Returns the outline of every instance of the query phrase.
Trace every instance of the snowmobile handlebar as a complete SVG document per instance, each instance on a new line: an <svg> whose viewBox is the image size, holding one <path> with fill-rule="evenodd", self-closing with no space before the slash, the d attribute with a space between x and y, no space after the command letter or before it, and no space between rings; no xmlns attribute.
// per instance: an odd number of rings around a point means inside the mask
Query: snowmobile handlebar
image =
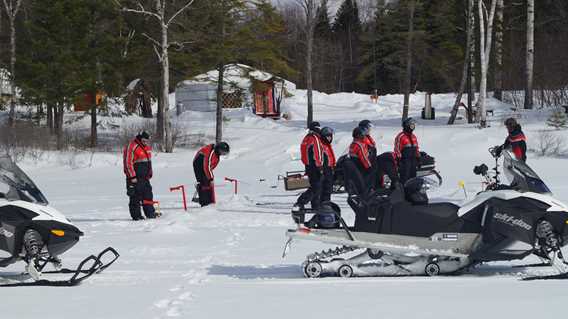
<svg viewBox="0 0 568 319"><path fill-rule="evenodd" d="M501 146L494 146L488 149L488 150L492 157L496 159L497 159L501 156L501 152L502 152Z"/></svg>

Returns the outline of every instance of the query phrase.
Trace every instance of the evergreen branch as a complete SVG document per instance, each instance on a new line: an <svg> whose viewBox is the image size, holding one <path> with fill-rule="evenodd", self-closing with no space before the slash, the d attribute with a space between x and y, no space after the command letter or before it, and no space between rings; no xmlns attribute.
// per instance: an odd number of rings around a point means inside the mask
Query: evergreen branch
<svg viewBox="0 0 568 319"><path fill-rule="evenodd" d="M180 9L170 18L166 24L168 27L173 20L186 9L194 2L194 0L190 0L187 4Z"/></svg>

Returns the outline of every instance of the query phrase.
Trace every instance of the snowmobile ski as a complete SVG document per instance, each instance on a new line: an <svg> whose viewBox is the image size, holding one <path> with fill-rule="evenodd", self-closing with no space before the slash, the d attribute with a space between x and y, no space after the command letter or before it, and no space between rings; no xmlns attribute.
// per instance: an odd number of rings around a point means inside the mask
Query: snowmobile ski
<svg viewBox="0 0 568 319"><path fill-rule="evenodd" d="M69 269L65 268L53 271L49 271L41 272L41 274L72 274L71 278L64 280L55 280L41 279L31 282L20 282L4 284L0 284L0 287L20 287L35 286L68 287L77 286L86 279L92 276L92 275L100 273L114 263L120 255L113 247L107 247L96 256L92 255L89 256L80 262L76 269ZM38 270L41 271L50 260L44 260L44 262L40 265ZM111 260L105 263L103 261L109 253L112 254Z"/></svg>

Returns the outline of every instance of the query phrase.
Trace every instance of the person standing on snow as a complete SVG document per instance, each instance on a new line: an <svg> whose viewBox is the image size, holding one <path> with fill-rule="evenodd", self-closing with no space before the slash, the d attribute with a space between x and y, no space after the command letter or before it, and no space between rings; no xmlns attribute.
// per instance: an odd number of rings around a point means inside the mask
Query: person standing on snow
<svg viewBox="0 0 568 319"><path fill-rule="evenodd" d="M216 144L209 144L202 147L196 154L193 160L193 165L194 173L198 183L197 185L197 189L199 197L199 204L203 207L215 202L214 179L213 171L217 166L220 160L220 156L229 154L230 150L229 145L225 142L220 142Z"/></svg>
<svg viewBox="0 0 568 319"><path fill-rule="evenodd" d="M397 158L398 162L400 181L403 185L409 179L416 177L417 170L419 163L420 155L418 143L416 136L413 133L416 123L413 118L409 117L402 122L403 131L396 136L394 144L394 152Z"/></svg>
<svg viewBox="0 0 568 319"><path fill-rule="evenodd" d="M333 136L334 132L332 128L328 127L323 127L320 133L323 149L323 176L322 185L321 202L331 201L331 194L333 189L334 177L334 171L336 164L336 160L334 152L332 146Z"/></svg>
<svg viewBox="0 0 568 319"><path fill-rule="evenodd" d="M149 144L150 135L147 131L142 131L124 148L123 159L124 172L126 176L127 195L129 196L129 208L130 214L133 220L139 220L144 219L140 210L141 202L143 209L146 218L152 219L156 217L153 199L152 187L150 183L153 174L152 170L151 155L152 148Z"/></svg>
<svg viewBox="0 0 568 319"><path fill-rule="evenodd" d="M303 209L308 202L311 202L312 209L318 209L321 203L323 175L324 175L324 164L325 152L321 134L320 122L314 121L309 126L307 135L303 139L300 146L301 156L301 160L305 167L305 172L308 177L310 185L308 189L299 196L294 206L296 208ZM327 164L329 165L329 160Z"/></svg>
<svg viewBox="0 0 568 319"><path fill-rule="evenodd" d="M499 157L503 149L511 148L512 151L517 159L524 162L527 160L526 153L527 146L526 145L526 137L522 131L521 126L514 118L507 118L504 123L508 131L508 135L503 145L499 146L496 152Z"/></svg>

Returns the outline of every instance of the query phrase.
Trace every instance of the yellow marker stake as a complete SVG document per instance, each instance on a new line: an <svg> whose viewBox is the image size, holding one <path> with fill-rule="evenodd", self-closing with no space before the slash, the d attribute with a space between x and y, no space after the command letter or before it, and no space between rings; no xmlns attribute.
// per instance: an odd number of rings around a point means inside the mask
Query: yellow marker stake
<svg viewBox="0 0 568 319"><path fill-rule="evenodd" d="M462 189L463 189L465 197L466 199L467 197L467 193L465 187L465 182L462 180L461 179L458 183L458 187Z"/></svg>

